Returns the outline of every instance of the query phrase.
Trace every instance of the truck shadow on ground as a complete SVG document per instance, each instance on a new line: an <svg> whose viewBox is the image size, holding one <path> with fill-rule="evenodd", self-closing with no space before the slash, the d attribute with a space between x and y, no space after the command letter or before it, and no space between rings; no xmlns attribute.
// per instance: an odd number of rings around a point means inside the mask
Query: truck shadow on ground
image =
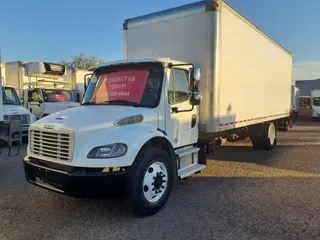
<svg viewBox="0 0 320 240"><path fill-rule="evenodd" d="M320 159L320 150L319 152L320 145L318 144L313 145L308 143L299 145L300 144L291 145L289 140L288 142L287 140L282 143L285 145L279 145L274 147L273 151L264 151L255 149L250 146L223 146L218 148L215 153L214 157L208 162L221 161L227 162L248 163L262 165L272 168L276 169L280 169L299 172L304 173L316 174L320 174L320 161L316 161L304 162L300 160L301 152L305 151L310 152L310 157L313 159Z"/></svg>

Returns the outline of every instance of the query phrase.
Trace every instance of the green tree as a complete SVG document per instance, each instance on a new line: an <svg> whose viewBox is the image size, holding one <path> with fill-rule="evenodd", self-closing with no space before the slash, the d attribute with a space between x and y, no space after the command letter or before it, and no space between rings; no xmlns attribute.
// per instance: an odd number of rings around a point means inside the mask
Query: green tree
<svg viewBox="0 0 320 240"><path fill-rule="evenodd" d="M74 68L87 69L89 68L103 63L103 61L96 58L97 57L92 56L88 56L84 53L81 53L75 56L72 56L70 60L64 60L59 63L65 65L68 67Z"/></svg>

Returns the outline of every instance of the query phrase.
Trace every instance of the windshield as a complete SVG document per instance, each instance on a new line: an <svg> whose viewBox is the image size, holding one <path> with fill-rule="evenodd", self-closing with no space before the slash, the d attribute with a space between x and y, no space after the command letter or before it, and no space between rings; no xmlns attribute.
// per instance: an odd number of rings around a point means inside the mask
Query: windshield
<svg viewBox="0 0 320 240"><path fill-rule="evenodd" d="M19 98L17 94L15 89L13 88L8 87L4 87L2 88L3 92L3 104L8 105L21 105L20 99Z"/></svg>
<svg viewBox="0 0 320 240"><path fill-rule="evenodd" d="M320 106L320 97L315 97L317 98L313 98L313 105L316 106Z"/></svg>
<svg viewBox="0 0 320 240"><path fill-rule="evenodd" d="M72 92L69 90L50 89L49 89L42 89L44 102L68 102L75 101Z"/></svg>
<svg viewBox="0 0 320 240"><path fill-rule="evenodd" d="M125 105L148 107L152 108L157 106L159 104L161 84L162 84L163 69L162 65L158 63L147 63L142 64L129 64L116 67L110 67L96 70L91 79L84 97L83 105L100 105L104 104Z"/></svg>

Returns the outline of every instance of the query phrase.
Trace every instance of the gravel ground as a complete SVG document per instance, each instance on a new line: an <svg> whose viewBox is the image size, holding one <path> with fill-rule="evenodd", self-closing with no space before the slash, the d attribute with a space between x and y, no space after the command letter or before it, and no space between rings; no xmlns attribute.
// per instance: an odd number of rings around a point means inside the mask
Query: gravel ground
<svg viewBox="0 0 320 240"><path fill-rule="evenodd" d="M263 152L252 149L249 142L230 144L218 148L214 160L210 160L207 169L200 174L181 181L173 192L165 208L156 215L145 218L138 218L125 210L123 199L115 198L93 199L75 199L40 189L25 182L22 164L22 159L25 153L25 146L19 157L0 156L0 239L156 239L293 239L320 239L320 123L302 122L296 124L290 132L279 132L278 146L271 152Z"/></svg>

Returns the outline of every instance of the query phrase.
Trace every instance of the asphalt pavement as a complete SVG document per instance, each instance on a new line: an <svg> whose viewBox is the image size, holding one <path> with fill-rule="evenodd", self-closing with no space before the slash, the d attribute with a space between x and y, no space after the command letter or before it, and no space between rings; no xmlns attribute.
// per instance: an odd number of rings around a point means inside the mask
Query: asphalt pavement
<svg viewBox="0 0 320 240"><path fill-rule="evenodd" d="M320 239L320 122L298 122L290 132L279 132L278 146L274 150L266 152L252 149L250 142L246 141L219 147L214 158L210 160L205 171L180 182L173 191L167 205L156 215L143 218L137 217L125 209L125 201L121 198L78 199L64 196L31 185L25 182L22 161L26 150L24 145L20 156L6 157L5 152L0 157L0 239L109 239L246 239Z"/></svg>

